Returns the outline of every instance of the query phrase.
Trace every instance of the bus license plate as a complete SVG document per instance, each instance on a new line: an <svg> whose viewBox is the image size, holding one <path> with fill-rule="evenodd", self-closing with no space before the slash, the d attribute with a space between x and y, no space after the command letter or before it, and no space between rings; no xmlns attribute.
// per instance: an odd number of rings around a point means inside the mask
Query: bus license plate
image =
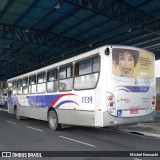
<svg viewBox="0 0 160 160"><path fill-rule="evenodd" d="M135 110L130 110L130 114L138 114L139 112L139 110L137 109Z"/></svg>

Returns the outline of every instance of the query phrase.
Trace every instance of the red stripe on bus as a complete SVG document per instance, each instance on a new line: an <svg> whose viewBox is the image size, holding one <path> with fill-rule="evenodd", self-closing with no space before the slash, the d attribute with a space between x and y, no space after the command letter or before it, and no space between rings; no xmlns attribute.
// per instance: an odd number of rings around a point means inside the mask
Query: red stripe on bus
<svg viewBox="0 0 160 160"><path fill-rule="evenodd" d="M60 98L65 96L74 95L76 94L63 94L59 96L56 100L51 103L50 107L53 107Z"/></svg>

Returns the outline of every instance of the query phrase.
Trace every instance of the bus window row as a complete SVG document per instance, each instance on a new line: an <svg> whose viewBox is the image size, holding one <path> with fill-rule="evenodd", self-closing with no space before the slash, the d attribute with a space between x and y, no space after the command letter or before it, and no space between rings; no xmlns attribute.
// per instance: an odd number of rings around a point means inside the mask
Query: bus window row
<svg viewBox="0 0 160 160"><path fill-rule="evenodd" d="M84 60L79 61L75 63L74 68L72 63L65 65L59 67L59 69L57 68L52 69L35 74L28 77L25 77L21 79L14 80L8 83L12 83L12 94L15 95L19 95L23 94L25 95L29 94L42 93L49 92L47 93L53 92L57 92L58 90L61 92L66 91L70 91L74 88L75 90L90 89L95 88L98 81L100 66L100 58L99 56L95 56Z"/></svg>

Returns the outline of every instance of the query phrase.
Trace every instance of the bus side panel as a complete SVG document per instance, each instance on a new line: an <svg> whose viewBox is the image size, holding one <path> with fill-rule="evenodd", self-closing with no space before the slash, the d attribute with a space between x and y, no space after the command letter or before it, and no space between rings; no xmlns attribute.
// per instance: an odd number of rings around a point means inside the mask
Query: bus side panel
<svg viewBox="0 0 160 160"><path fill-rule="evenodd" d="M32 118L36 119L45 120L46 122L47 118L47 113L48 109L47 105L46 107L44 106L40 103L38 103L38 99L40 99L40 97L38 98L39 97L35 95L31 96L21 95L16 95L18 96L13 96L9 102L9 113L15 114L14 113L14 106L18 107L18 113L20 116Z"/></svg>
<svg viewBox="0 0 160 160"><path fill-rule="evenodd" d="M16 96L14 96L8 100L8 113L13 114L14 114L14 107L17 103L17 100Z"/></svg>
<svg viewBox="0 0 160 160"><path fill-rule="evenodd" d="M27 112L27 116L29 113L29 117L34 118L34 114L35 116L35 118L38 119L37 117L42 120L48 120L47 117L48 110L50 107L56 110L58 117L59 123L63 123L70 124L70 119L69 106L69 102L68 104L69 97L68 93L62 92L64 93L57 93L41 95L40 94L35 96L29 96L28 99L30 102L29 109L31 109L31 111L29 112ZM23 112L22 114L24 114Z"/></svg>
<svg viewBox="0 0 160 160"><path fill-rule="evenodd" d="M24 117L26 117L36 119L47 121L47 114L48 108L40 108L30 107L24 106L22 107L18 107L19 114Z"/></svg>
<svg viewBox="0 0 160 160"><path fill-rule="evenodd" d="M95 112L93 111L80 111L70 110L70 114L72 115L71 118L71 125L75 125L88 126L95 126L95 122L94 118Z"/></svg>
<svg viewBox="0 0 160 160"><path fill-rule="evenodd" d="M96 102L95 117L95 126L103 127L104 125L104 121L103 112L107 111L106 110L105 105L106 107L105 101L106 103L106 91L105 93L103 87L101 87L99 86L101 85L97 86L96 93Z"/></svg>
<svg viewBox="0 0 160 160"><path fill-rule="evenodd" d="M55 109L58 116L58 119L59 123L68 124L70 124L70 116L69 105L70 101L69 103L70 95L72 93L64 92L60 92L62 93L54 94L53 95L53 96L57 96L53 101L51 105L51 107L53 107Z"/></svg>
<svg viewBox="0 0 160 160"><path fill-rule="evenodd" d="M67 110L65 109L56 109L56 112L58 116L58 119L59 123L66 124L70 124L70 113L68 109Z"/></svg>
<svg viewBox="0 0 160 160"><path fill-rule="evenodd" d="M103 49L100 54L101 58L100 69L100 75L96 90L96 96L95 113L95 126L103 127L105 122L104 121L103 113L107 111L106 102L106 90L107 78L106 74L109 70L109 63L106 63L108 57L105 55L104 50L105 49Z"/></svg>
<svg viewBox="0 0 160 160"><path fill-rule="evenodd" d="M91 89L93 90L74 91L72 96L71 94L70 97L70 110L71 124L74 125L92 126L95 126L95 120L94 116L95 106L95 89Z"/></svg>
<svg viewBox="0 0 160 160"><path fill-rule="evenodd" d="M11 105L9 102L8 105L8 113L13 114L14 114L14 105Z"/></svg>
<svg viewBox="0 0 160 160"><path fill-rule="evenodd" d="M24 96L24 95L13 96L9 104L9 113L14 113L14 106L16 106L18 107L18 111L20 116L28 117L43 120L47 120L47 115L49 107L53 107L57 112L59 108L60 109L63 111L57 113L58 115L62 115L64 116L59 116L59 122L64 121L61 117L69 117L69 104L67 103L62 104L64 103L62 102L69 98L70 97L66 95L68 94L62 93L64 94L59 94L41 95L28 95ZM68 123L70 123L70 117L69 120L66 118L65 118L65 122Z"/></svg>
<svg viewBox="0 0 160 160"><path fill-rule="evenodd" d="M48 108L38 108L26 106L20 106L16 104L14 105L9 104L8 107L8 113L13 114L14 114L14 106L17 106L18 108L18 114L21 116L31 118L43 120L47 121L47 114Z"/></svg>

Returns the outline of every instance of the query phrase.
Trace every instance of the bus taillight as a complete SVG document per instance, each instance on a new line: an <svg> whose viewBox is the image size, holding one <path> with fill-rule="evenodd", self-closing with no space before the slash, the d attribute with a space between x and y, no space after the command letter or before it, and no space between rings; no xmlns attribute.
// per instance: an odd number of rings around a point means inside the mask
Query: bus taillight
<svg viewBox="0 0 160 160"><path fill-rule="evenodd" d="M111 96L108 96L108 100L111 101L113 100L113 95L109 95Z"/></svg>
<svg viewBox="0 0 160 160"><path fill-rule="evenodd" d="M114 103L113 102L109 102L108 106L113 107L114 105Z"/></svg>
<svg viewBox="0 0 160 160"><path fill-rule="evenodd" d="M114 108L110 108L109 111L110 113L114 113L115 111L115 109Z"/></svg>
<svg viewBox="0 0 160 160"><path fill-rule="evenodd" d="M115 104L114 99L115 101L114 96L114 95L108 92L107 93L107 97L108 105L108 109L109 113L114 114L116 109L115 108Z"/></svg>
<svg viewBox="0 0 160 160"><path fill-rule="evenodd" d="M156 96L154 94L152 97L152 107L151 107L153 111L155 109L156 101Z"/></svg>
<svg viewBox="0 0 160 160"><path fill-rule="evenodd" d="M154 94L152 98L154 101L156 98L156 96Z"/></svg>
<svg viewBox="0 0 160 160"><path fill-rule="evenodd" d="M155 105L155 101L152 101L152 105Z"/></svg>
<svg viewBox="0 0 160 160"><path fill-rule="evenodd" d="M108 123L113 124L117 124L119 122L115 121L111 121Z"/></svg>

